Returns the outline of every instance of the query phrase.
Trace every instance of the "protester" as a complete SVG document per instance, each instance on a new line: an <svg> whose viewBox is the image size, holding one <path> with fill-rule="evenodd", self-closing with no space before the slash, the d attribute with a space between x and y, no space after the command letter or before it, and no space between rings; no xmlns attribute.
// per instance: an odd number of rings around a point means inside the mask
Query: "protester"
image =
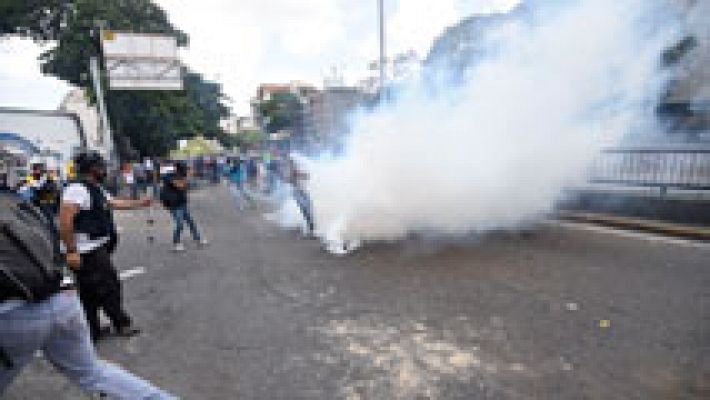
<svg viewBox="0 0 710 400"><path fill-rule="evenodd" d="M150 183L152 188L152 194L153 198L157 198L159 195L159 187L161 179L160 180L161 174L162 163L159 159L154 160L148 159L148 161L151 161L151 169L152 173L150 174L151 179Z"/></svg>
<svg viewBox="0 0 710 400"><path fill-rule="evenodd" d="M216 184L220 182L220 174L221 172L220 159L215 157L211 157L210 160L211 161L210 168L210 178L211 182Z"/></svg>
<svg viewBox="0 0 710 400"><path fill-rule="evenodd" d="M111 259L111 254L115 248L118 239L111 209L133 209L150 206L150 199L134 200L114 198L103 187L107 172L105 162L99 153L92 151L78 154L75 161L80 181L71 184L65 188L59 215L60 225L60 233L66 255L67 264L75 271L81 301L83 305L89 325L91 337L95 342L108 333L110 329L101 329L98 312L101 308L111 321L117 335L126 337L138 334L139 330L133 327L131 319L123 307L120 279Z"/></svg>
<svg viewBox="0 0 710 400"><path fill-rule="evenodd" d="M258 170L257 161L254 156L249 156L246 164L247 182L251 188L256 188L257 186Z"/></svg>
<svg viewBox="0 0 710 400"><path fill-rule="evenodd" d="M312 213L312 203L305 187L305 183L309 177L308 173L303 170L293 158L289 158L288 170L284 180L292 185L293 192L293 196L306 222L307 231L304 233L308 237L313 237L314 233L314 223Z"/></svg>
<svg viewBox="0 0 710 400"><path fill-rule="evenodd" d="M136 187L136 196L132 199L136 199L140 196L144 196L146 192L147 184L147 178L148 180L147 173L145 167L143 163L138 162L138 163L133 164L133 171Z"/></svg>
<svg viewBox="0 0 710 400"><path fill-rule="evenodd" d="M244 210L248 204L254 206L254 201L245 189L244 185L246 173L244 171L246 167L246 163L239 158L234 158L231 163L228 175L229 187L239 210Z"/></svg>
<svg viewBox="0 0 710 400"><path fill-rule="evenodd" d="M266 167L267 173L267 187L266 192L270 194L274 193L277 189L279 176L282 175L281 171L283 167L281 160L278 156L272 156L269 160Z"/></svg>
<svg viewBox="0 0 710 400"><path fill-rule="evenodd" d="M5 172L0 172L0 191L9 191L10 189L9 183L8 180L8 174Z"/></svg>
<svg viewBox="0 0 710 400"><path fill-rule="evenodd" d="M60 195L60 184L56 176L48 171L43 164L34 164L32 173L28 178L28 185L31 189L31 201L43 214L48 220L53 231L56 232L56 227L54 220L58 211L58 203Z"/></svg>
<svg viewBox="0 0 710 400"><path fill-rule="evenodd" d="M132 165L130 163L126 163L123 167L121 173L122 180L125 187L129 189L130 197L132 199L138 199L138 190Z"/></svg>
<svg viewBox="0 0 710 400"><path fill-rule="evenodd" d="M181 241L181 236L184 223L187 223L193 238L201 247L208 244L207 240L202 238L188 208L188 170L187 165L183 162L178 162L175 166L175 171L166 175L163 179L163 184L161 190L161 200L163 204L169 211L173 219L174 223L173 243L175 251L180 252L186 250Z"/></svg>
<svg viewBox="0 0 710 400"><path fill-rule="evenodd" d="M34 193L30 183L25 181L21 181L17 183L16 192L17 196L25 203L32 203L34 198Z"/></svg>
<svg viewBox="0 0 710 400"><path fill-rule="evenodd" d="M0 397L28 363L34 358L38 350L62 373L88 393L122 400L149 399L175 399L175 397L114 365L99 360L91 343L89 330L76 293L68 280L64 280L59 255L53 251L51 234L42 215L27 203L20 203L12 193L0 194L0 223L8 228L0 232L0 277L0 337Z"/></svg>
<svg viewBox="0 0 710 400"><path fill-rule="evenodd" d="M34 176L34 187L32 192L32 202L42 213L46 219L54 242L57 247L54 249L58 252L59 236L56 220L59 208L61 185L56 175L42 168Z"/></svg>

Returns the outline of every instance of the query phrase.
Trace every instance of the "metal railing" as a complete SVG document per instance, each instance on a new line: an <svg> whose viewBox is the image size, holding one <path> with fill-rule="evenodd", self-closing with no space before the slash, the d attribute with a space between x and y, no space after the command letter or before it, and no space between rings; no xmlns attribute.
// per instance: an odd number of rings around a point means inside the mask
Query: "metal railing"
<svg viewBox="0 0 710 400"><path fill-rule="evenodd" d="M618 148L604 150L592 166L590 182L597 183L660 188L663 194L668 189L710 190L710 147L698 148L679 147L675 148Z"/></svg>

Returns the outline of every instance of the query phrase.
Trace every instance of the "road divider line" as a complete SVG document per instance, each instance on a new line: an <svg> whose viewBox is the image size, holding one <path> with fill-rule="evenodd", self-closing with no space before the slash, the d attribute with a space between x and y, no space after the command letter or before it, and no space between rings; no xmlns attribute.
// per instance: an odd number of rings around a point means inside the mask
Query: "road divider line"
<svg viewBox="0 0 710 400"><path fill-rule="evenodd" d="M125 270L119 272L119 277L121 281L126 280L145 273L146 271L145 267L136 267L131 269Z"/></svg>

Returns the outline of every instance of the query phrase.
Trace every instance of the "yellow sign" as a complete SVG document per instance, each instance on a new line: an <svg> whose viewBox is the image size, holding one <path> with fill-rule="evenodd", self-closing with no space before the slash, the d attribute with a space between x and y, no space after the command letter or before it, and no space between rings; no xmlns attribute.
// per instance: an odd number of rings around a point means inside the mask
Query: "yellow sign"
<svg viewBox="0 0 710 400"><path fill-rule="evenodd" d="M108 30L103 32L103 37L104 41L113 41L115 37L115 33L112 31Z"/></svg>

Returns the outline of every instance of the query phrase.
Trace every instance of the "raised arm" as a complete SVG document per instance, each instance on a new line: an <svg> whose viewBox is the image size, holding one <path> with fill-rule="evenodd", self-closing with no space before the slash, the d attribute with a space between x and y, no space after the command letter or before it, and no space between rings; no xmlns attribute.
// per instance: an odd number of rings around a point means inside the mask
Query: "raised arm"
<svg viewBox="0 0 710 400"><path fill-rule="evenodd" d="M108 200L109 205L112 209L119 210L129 210L141 208L151 206L152 200L148 198L135 200L131 199L117 198L112 198Z"/></svg>

